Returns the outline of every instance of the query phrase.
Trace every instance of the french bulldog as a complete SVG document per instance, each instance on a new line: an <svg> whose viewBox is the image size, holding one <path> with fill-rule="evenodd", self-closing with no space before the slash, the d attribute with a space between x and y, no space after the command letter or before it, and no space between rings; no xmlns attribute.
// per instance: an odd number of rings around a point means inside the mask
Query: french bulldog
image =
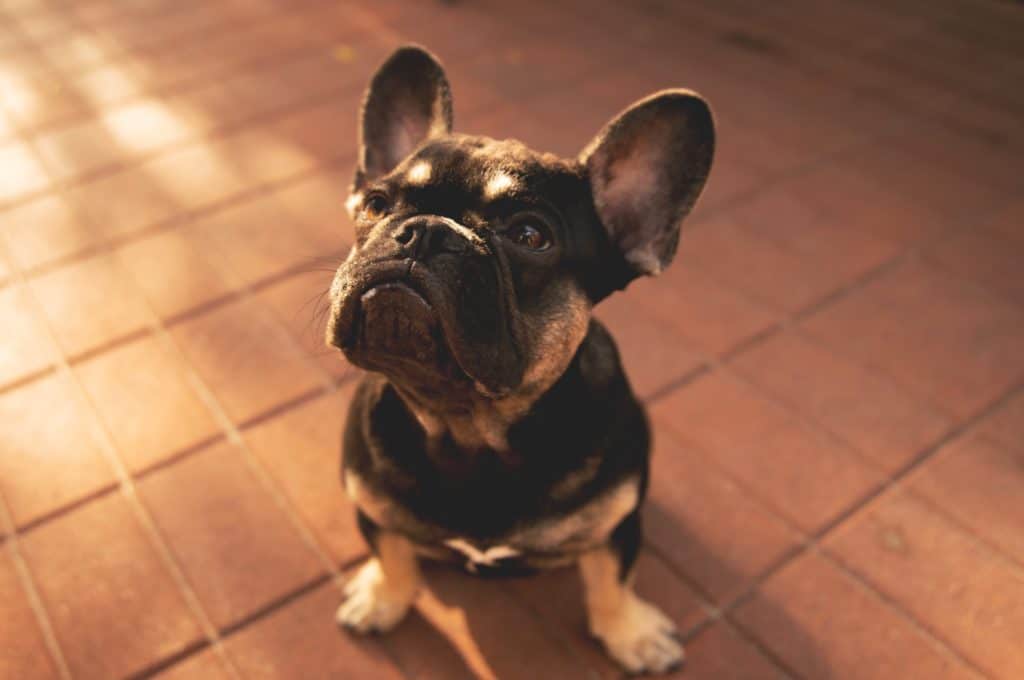
<svg viewBox="0 0 1024 680"><path fill-rule="evenodd" d="M450 86L439 60L418 46L399 48L378 70L367 89L360 115L358 164L347 205L355 227L355 242L332 282L326 340L366 372L356 390L343 433L342 482L357 509L357 523L373 555L347 583L337 622L356 632L387 631L403 620L421 585L420 558L454 561L479 574L506 573L578 563L583 585L589 630L629 672L662 672L678 666L684 655L672 621L633 591L631 577L642 539L640 510L647 486L650 436L646 414L632 391L610 333L590 314L595 305L639 276L656 275L673 261L681 223L703 190L714 152L714 123L708 106L699 95L683 89L665 90L638 101L608 123L576 159L532 151L520 142L453 133Z"/></svg>

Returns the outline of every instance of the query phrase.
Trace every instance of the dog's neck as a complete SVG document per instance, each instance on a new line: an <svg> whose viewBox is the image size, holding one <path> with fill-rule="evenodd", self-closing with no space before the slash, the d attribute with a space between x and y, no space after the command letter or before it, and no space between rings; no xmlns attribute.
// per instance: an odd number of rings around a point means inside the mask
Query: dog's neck
<svg viewBox="0 0 1024 680"><path fill-rule="evenodd" d="M439 442L447 432L461 450L471 452L487 449L500 453L509 452L508 429L527 413L540 394L519 394L499 399L489 398L482 395L471 398L466 407L444 411L426 406L407 390L395 385L398 394L424 430L428 441Z"/></svg>
<svg viewBox="0 0 1024 680"><path fill-rule="evenodd" d="M591 318L588 312L583 312L573 323L550 324L537 348L540 358L532 364L520 386L507 396L491 397L474 391L459 399L456 405L439 406L437 401L419 397L415 389L392 382L398 394L425 432L428 442L439 443L447 432L460 450L470 453L484 449L490 449L500 454L509 453L508 431L512 426L527 416L534 404L558 383L575 362L592 328Z"/></svg>

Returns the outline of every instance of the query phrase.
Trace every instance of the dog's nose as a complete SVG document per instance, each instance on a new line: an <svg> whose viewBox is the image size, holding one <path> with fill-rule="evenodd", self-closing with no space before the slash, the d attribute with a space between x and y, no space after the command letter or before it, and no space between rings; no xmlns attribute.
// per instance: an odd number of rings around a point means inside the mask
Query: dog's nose
<svg viewBox="0 0 1024 680"><path fill-rule="evenodd" d="M394 240L399 244L406 255L413 258L425 258L442 253L451 253L458 254L467 252L480 237L469 229L446 218L421 216L412 218L399 226L393 235Z"/></svg>

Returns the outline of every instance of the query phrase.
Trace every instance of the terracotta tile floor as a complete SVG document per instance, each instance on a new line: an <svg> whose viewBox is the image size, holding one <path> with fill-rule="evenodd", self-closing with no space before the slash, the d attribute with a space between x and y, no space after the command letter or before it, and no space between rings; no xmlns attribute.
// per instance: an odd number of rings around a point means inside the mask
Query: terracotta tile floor
<svg viewBox="0 0 1024 680"><path fill-rule="evenodd" d="M577 578L570 570L521 581L481 582L436 569L415 613L391 636L357 640L331 622L344 576L365 554L337 476L339 428L357 374L319 342L318 298L352 238L342 207L355 149L355 116L371 69L401 41L421 42L444 57L454 86L457 126L571 155L617 110L652 90L681 85L705 92L719 115L719 151L707 194L685 230L677 263L663 277L639 283L598 310L616 332L637 391L650 405L658 440L638 589L660 602L682 627L691 659L679 678L1024 678L1024 135L1024 5L998 0L635 2L458 0L454 2L4 0L0 13L0 678L617 678L621 675L585 635Z"/></svg>

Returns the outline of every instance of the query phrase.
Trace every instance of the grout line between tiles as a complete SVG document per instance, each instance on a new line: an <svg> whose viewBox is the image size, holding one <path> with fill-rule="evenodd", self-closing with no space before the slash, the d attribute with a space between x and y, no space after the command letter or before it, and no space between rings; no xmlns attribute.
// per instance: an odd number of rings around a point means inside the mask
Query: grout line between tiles
<svg viewBox="0 0 1024 680"><path fill-rule="evenodd" d="M54 123L25 128L16 125L19 134L32 136L68 125L73 125L105 110L143 100L175 95L258 70L260 66L297 55L310 54L327 47L329 42L342 36L317 35L318 41L293 48L286 48L273 54L259 53L258 57L229 64L226 69L209 71L150 86L128 96L105 101L91 102L82 99L82 107L77 116L59 119ZM237 17L223 24L214 24L198 31L185 31L180 35L152 45L121 45L121 39L98 30L90 25L79 26L73 33L87 33L105 40L116 42L123 52L113 59L106 59L79 69L63 70L48 61L43 53L50 45L27 36L22 36L29 48L41 58L49 74L59 81L78 80L105 69L134 66L181 48L180 40L186 36L193 40L206 34L223 33L226 27L246 31L266 27L282 20L297 18L282 12L270 12L251 19L239 21ZM308 14L301 18L308 21Z"/></svg>
<svg viewBox="0 0 1024 680"><path fill-rule="evenodd" d="M206 639L199 639L180 650L166 657L157 660L142 669L132 673L125 678L125 680L141 680L145 678L149 678L181 662L186 659L198 654L207 649L212 649L212 644L210 640ZM227 668L229 673L233 672Z"/></svg>
<svg viewBox="0 0 1024 680"><path fill-rule="evenodd" d="M669 392L676 387L696 379L701 375L711 369L706 366L700 370L692 373L696 373L696 375L689 375L680 380L680 383L659 391L652 399L656 399L664 394ZM734 356L746 350L749 346L753 346L757 344L763 339L771 337L781 330L777 327L763 337L754 337L748 345L742 346L735 348L735 354L721 358L726 361ZM831 303L831 299L823 304L824 307ZM286 408L292 408L294 405L287 405ZM242 429L245 425L240 425L238 429ZM314 397L316 393L311 393Z"/></svg>
<svg viewBox="0 0 1024 680"><path fill-rule="evenodd" d="M44 644L61 680L72 680L72 675L58 640L51 620L40 595L30 570L20 548L19 537L15 527L12 515L5 500L0 496L0 532L5 534L2 548L6 548L17 574L18 579L40 631Z"/></svg>
<svg viewBox="0 0 1024 680"><path fill-rule="evenodd" d="M83 407L88 407L87 413L83 414L96 438L104 457L114 473L122 492L150 545L156 552L160 560L204 635L210 640L215 649L220 649L216 629L165 541L151 516L136 494L133 479L121 458L108 430L96 413L95 405L76 374L62 354L58 358L56 370L72 387L76 396ZM34 307L48 336L56 344L56 334L50 323L42 313L41 305L32 292L28 291L29 304ZM24 274L15 267L14 272L24 286Z"/></svg>
<svg viewBox="0 0 1024 680"><path fill-rule="evenodd" d="M929 510L940 516L947 522L955 526L964 533L970 535L974 540L983 545L991 552L1006 561L1024 578L1024 562L998 542L983 534L977 529L953 513L945 506L941 505L928 496L911 487L906 486L914 473L913 471L895 486L908 495L929 508ZM986 437L981 437L986 443L1006 449L1003 445ZM954 441L971 436L969 431L960 434Z"/></svg>
<svg viewBox="0 0 1024 680"><path fill-rule="evenodd" d="M324 572L319 575L264 604L252 612L222 628L220 634L224 639L242 630L246 627L270 616L279 610L333 580L332 574Z"/></svg>
<svg viewBox="0 0 1024 680"><path fill-rule="evenodd" d="M919 634L922 639L938 653L951 660L962 663L982 677L991 680L996 680L986 671L948 644L942 634L904 610L898 602L883 591L874 587L858 573L826 550L817 545L812 545L808 551L820 557L848 577L863 591L904 620Z"/></svg>
<svg viewBox="0 0 1024 680"><path fill-rule="evenodd" d="M1024 381L1005 392L947 433L944 437L922 449L912 460L874 490L866 494L849 506L839 515L810 534L799 532L804 538L804 542L795 553L779 560L761 573L758 578L749 582L746 588L722 606L723 614L731 618L732 612L752 598L762 583L773 577L806 552L813 550L824 553L820 546L837 528L888 494L901 490L901 482L910 474L929 460L946 445L968 430L975 424L1003 406L1008 401L1024 391ZM964 664L980 673L984 677L990 677L971 661L946 642L944 638L912 614L901 607L884 593L850 570L843 568L864 587L869 589L878 597L888 602L934 646L940 647ZM994 551L1009 563L1014 563L1000 551ZM976 539L973 531L967 533Z"/></svg>
<svg viewBox="0 0 1024 680"><path fill-rule="evenodd" d="M55 193L59 193L100 180L126 170L142 167L149 163L174 154L218 143L237 134L256 131L266 131L265 127L279 122L292 115L297 115L309 109L328 104L334 100L355 92L357 88L354 84L348 83L341 86L318 92L306 98L299 98L282 109L265 112L224 125L214 125L206 129L197 128L198 134L186 136L141 152L129 153L116 161L85 172L64 177L56 177L38 150L37 142L34 137L24 141L46 170L51 181L45 188L27 191L5 201L0 201L0 211L10 210Z"/></svg>
<svg viewBox="0 0 1024 680"><path fill-rule="evenodd" d="M718 623L726 628L739 638L747 642L774 665L776 669L793 680L805 680L803 675L799 674L795 669L772 649L755 636L743 626L739 625L729 617L723 616ZM813 678L807 678L806 680L816 680Z"/></svg>

